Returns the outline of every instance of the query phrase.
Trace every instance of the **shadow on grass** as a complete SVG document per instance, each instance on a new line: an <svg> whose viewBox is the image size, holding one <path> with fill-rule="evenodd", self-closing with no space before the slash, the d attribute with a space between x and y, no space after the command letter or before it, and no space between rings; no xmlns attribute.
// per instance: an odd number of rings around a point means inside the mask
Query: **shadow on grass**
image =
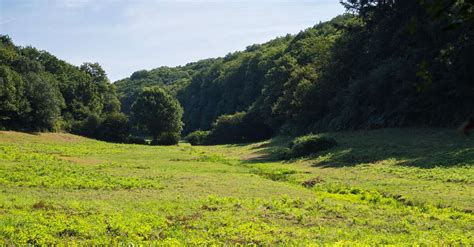
<svg viewBox="0 0 474 247"><path fill-rule="evenodd" d="M339 144L338 147L325 151L317 153L309 157L305 157L297 160L305 160L313 163L315 167L331 168L354 166L390 160L396 165L417 167L422 168L463 166L470 166L474 165L474 139L461 137L451 130L445 129L383 129L381 130L329 133L328 135L336 139ZM276 138L253 147L254 152L252 157L245 161L249 163L279 161L291 138L285 137L283 138ZM292 162L296 160L287 160L287 162Z"/></svg>
<svg viewBox="0 0 474 247"><path fill-rule="evenodd" d="M250 149L253 150L252 154L248 157L244 159L244 163L262 163L269 162L280 161L283 153L287 148L288 144L291 140L291 137L279 136L281 137L276 137L267 141L251 147Z"/></svg>
<svg viewBox="0 0 474 247"><path fill-rule="evenodd" d="M385 156L379 155L375 157L369 157L359 156L358 154L350 152L342 153L343 152L338 152L329 159L324 161L316 162L311 166L324 168L335 167L342 167L355 166L363 164L371 164L392 159L393 165L406 166L431 169L430 168L438 167L473 166L474 164L474 158L470 157L462 157L453 152L442 152L435 154L431 154L426 156L414 154L387 155Z"/></svg>

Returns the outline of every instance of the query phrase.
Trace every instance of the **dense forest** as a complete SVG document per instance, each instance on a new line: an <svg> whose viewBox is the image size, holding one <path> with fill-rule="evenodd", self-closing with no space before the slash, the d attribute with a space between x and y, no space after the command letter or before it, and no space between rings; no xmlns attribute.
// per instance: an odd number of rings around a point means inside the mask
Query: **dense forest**
<svg viewBox="0 0 474 247"><path fill-rule="evenodd" d="M294 134L314 131L413 126L450 126L458 124L474 112L473 66L471 56L474 52L472 41L473 30L471 12L466 12L466 6L473 8L469 2L461 3L435 1L422 3L415 1L346 1L347 14L339 16L328 22L318 24L293 36L288 35L260 45L249 46L246 50L229 54L222 58L198 62L206 65L189 71L190 66L178 67L174 74L186 72L192 76L184 78L176 76L179 90L173 89L184 108L185 133L200 129L207 130L219 123L218 118L223 115L237 113L234 117L258 123L260 127L267 126L269 134L279 132ZM125 92L129 89L124 85L137 85L131 77L118 83L118 92ZM161 76L153 81L169 85L174 85ZM160 68L149 72L169 71L171 68ZM261 133L261 127L256 131L249 130L249 135ZM233 117L226 116L220 120L229 122ZM244 119L242 112L250 116ZM246 124L252 128L256 123ZM235 120L241 123L245 120Z"/></svg>
<svg viewBox="0 0 474 247"><path fill-rule="evenodd" d="M66 131L112 141L120 141L127 135L128 121L125 115L120 112L120 102L117 96L114 85L109 82L104 71L98 63L85 63L79 67L67 63L44 51L40 51L32 47L16 47L8 36L0 36L0 128L28 131Z"/></svg>
<svg viewBox="0 0 474 247"><path fill-rule="evenodd" d="M132 106L144 89L151 87L161 87L178 99L183 109L184 135L202 129L195 134L211 143L242 142L267 138L276 134L295 135L317 131L416 126L455 126L474 114L474 67L472 56L474 52L473 1L435 0L418 1L372 0L341 0L348 12L327 22L320 23L297 34L277 38L266 43L248 46L245 50L228 54L224 57L204 60L177 67L162 67L148 71L137 71L129 77L111 84L98 64L87 63L79 67L72 66L47 53L30 47L22 48L14 46L7 36L2 36L0 55L2 85L0 112L1 128L37 130L64 130L104 139L122 141L132 127L136 126ZM121 137L110 137L106 132L115 127ZM116 98L121 100L122 110L131 122L119 111L120 105Z"/></svg>

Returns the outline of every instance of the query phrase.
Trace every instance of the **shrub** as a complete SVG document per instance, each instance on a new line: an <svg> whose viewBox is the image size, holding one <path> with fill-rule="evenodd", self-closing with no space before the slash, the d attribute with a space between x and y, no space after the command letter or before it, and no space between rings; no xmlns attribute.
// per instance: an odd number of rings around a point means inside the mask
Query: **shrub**
<svg viewBox="0 0 474 247"><path fill-rule="evenodd" d="M132 144L136 144L147 145L148 143L145 139L138 137L131 136L127 138L127 143Z"/></svg>
<svg viewBox="0 0 474 247"><path fill-rule="evenodd" d="M213 125L213 127L207 139L209 143L207 144L218 144L241 143L263 140L271 137L273 133L272 129L261 121L255 114L243 112L238 112L232 115L223 115L219 117Z"/></svg>
<svg viewBox="0 0 474 247"><path fill-rule="evenodd" d="M98 138L102 140L113 142L126 142L130 131L129 123L128 122L128 118L122 113L114 112L116 113L111 113L107 115L102 123L99 128Z"/></svg>
<svg viewBox="0 0 474 247"><path fill-rule="evenodd" d="M210 140L213 144L236 143L241 143L246 141L243 135L244 128L243 123L243 118L245 114L244 112L239 112L232 115L223 115L218 118L213 125L213 128L210 135Z"/></svg>
<svg viewBox="0 0 474 247"><path fill-rule="evenodd" d="M77 121L73 123L71 132L75 134L93 138L97 138L98 132L98 128L99 129L103 121L98 115L92 114L88 116L86 116L88 117L81 121Z"/></svg>
<svg viewBox="0 0 474 247"><path fill-rule="evenodd" d="M208 143L208 139L210 132L210 131L197 130L187 135L184 139L184 140L193 145L204 145Z"/></svg>
<svg viewBox="0 0 474 247"><path fill-rule="evenodd" d="M175 145L179 142L180 138L180 133L172 132L167 132L161 134L151 141L151 145Z"/></svg>
<svg viewBox="0 0 474 247"><path fill-rule="evenodd" d="M82 121L77 121L72 125L71 130L72 133L77 134L88 137L111 142L126 142L129 135L130 130L128 120L126 116L123 113L115 112L107 115L103 118L99 116L94 114L90 115Z"/></svg>
<svg viewBox="0 0 474 247"><path fill-rule="evenodd" d="M289 145L289 152L286 154L291 158L300 157L309 155L335 147L337 144L336 140L332 138L319 135L305 135L307 136L296 137Z"/></svg>

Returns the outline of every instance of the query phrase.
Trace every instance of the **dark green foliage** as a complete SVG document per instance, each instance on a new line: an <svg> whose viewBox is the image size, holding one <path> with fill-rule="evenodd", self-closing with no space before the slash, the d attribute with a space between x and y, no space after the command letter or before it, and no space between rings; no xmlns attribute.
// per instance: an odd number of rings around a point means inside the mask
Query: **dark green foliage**
<svg viewBox="0 0 474 247"><path fill-rule="evenodd" d="M464 54L472 54L473 45L467 45L464 41L472 39L473 31L472 23L463 23L459 29L448 31L444 27L460 16L454 17L451 8L442 10L437 18L430 14L433 4L440 1L424 1L423 5L418 1L354 1L346 1L347 7L360 15L363 25L358 28L345 31L344 36L347 41L340 43L339 51L345 51L334 56L340 66L354 60L353 66L335 70L331 68L326 71L333 74L331 81L346 81L345 91L352 95L348 97L341 93L334 94L337 99L331 112L342 112L340 116L331 117L337 124L337 129L372 127L374 121L376 127L397 126L428 125L440 126L445 125L454 125L473 114L473 106L472 95L474 91L470 75L474 66L472 59L467 59ZM353 118L347 118L348 113L359 116L357 121L353 122ZM355 55L357 50L366 51L355 56L348 57L351 53ZM352 108L358 104L360 108L356 114ZM366 91L356 97L355 90ZM351 44L358 44L358 49L354 48Z"/></svg>
<svg viewBox="0 0 474 247"><path fill-rule="evenodd" d="M259 97L266 82L265 76L268 71L274 64L274 60L278 58L286 47L291 36L286 37L279 38L262 45L253 46L242 52L238 52L232 53L221 59L216 59L213 64L206 69L195 74L188 85L178 92L178 97L185 111L183 119L185 124L185 133L198 129L210 129L219 116L231 114L242 111L246 111Z"/></svg>
<svg viewBox="0 0 474 247"><path fill-rule="evenodd" d="M130 127L128 121L128 119L125 114L117 112L107 115L100 126L99 139L112 142L126 142L129 135Z"/></svg>
<svg viewBox="0 0 474 247"><path fill-rule="evenodd" d="M176 94L176 92L189 83L192 75L198 71L203 70L213 62L213 59L208 59L178 67L173 68L167 67L160 67L149 71L145 70L136 71L128 78L123 79L116 82L114 84L117 88L118 95L119 94L123 112L130 115L130 110L131 106L136 99L143 88L148 87L158 86L167 88L172 94Z"/></svg>
<svg viewBox="0 0 474 247"><path fill-rule="evenodd" d="M180 141L181 137L180 132L167 132L159 135L151 141L150 145L175 145Z"/></svg>
<svg viewBox="0 0 474 247"><path fill-rule="evenodd" d="M213 129L210 136L221 142L241 142L248 140L241 134L244 121L236 115L234 119L227 115L242 112L258 117L254 124L269 125L274 132L283 132L293 135L322 130L334 130L418 126L452 126L460 123L474 114L474 108L472 79L474 75L473 51L474 27L472 13L473 4L465 1L439 0L413 1L382 1L348 0L342 2L349 13L307 29L294 36L281 37L263 44L250 46L244 51L232 53L211 61L189 77L176 93L184 109L185 134L198 129L207 130Z"/></svg>
<svg viewBox="0 0 474 247"><path fill-rule="evenodd" d="M185 137L184 140L189 143L193 145L204 145L208 143L208 139L209 137L210 131L206 131L199 130L192 132Z"/></svg>
<svg viewBox="0 0 474 247"><path fill-rule="evenodd" d="M130 77L131 80L133 80L146 79L149 75L148 71L144 70L139 70L141 71L137 71L133 73Z"/></svg>
<svg viewBox="0 0 474 247"><path fill-rule="evenodd" d="M101 140L113 142L122 143L128 142L130 127L127 117L122 113L117 112L106 115L103 119L97 115L90 115L84 120L75 122L72 127L72 131L73 133Z"/></svg>
<svg viewBox="0 0 474 247"><path fill-rule="evenodd" d="M136 124L141 128L147 130L149 135L153 136L153 140L152 144L157 144L170 145L178 143L182 129L182 122L181 120L183 111L178 101L164 89L159 87L154 87L150 88L145 88L138 97L131 107L131 111Z"/></svg>
<svg viewBox="0 0 474 247"><path fill-rule="evenodd" d="M113 85L109 81L105 72L98 63L85 63L79 67L74 66L58 59L45 51L40 51L32 47L18 47L14 45L8 36L0 36L0 128L5 129L35 131L56 131L63 130L86 135L95 138L114 141L122 140L129 134L125 134L124 116L120 117L120 104ZM106 122L106 126L101 125Z"/></svg>
<svg viewBox="0 0 474 247"><path fill-rule="evenodd" d="M100 87L104 87L108 86L104 83L108 83L108 79L106 73L98 63L85 63L80 66L80 70L90 75L92 79L95 83L100 85Z"/></svg>
<svg viewBox="0 0 474 247"><path fill-rule="evenodd" d="M147 145L148 143L145 139L137 137L131 136L129 137L128 137L126 142L130 144L134 144Z"/></svg>
<svg viewBox="0 0 474 247"><path fill-rule="evenodd" d="M189 133L184 139L193 145L209 145L220 144L243 143L263 140L268 139L273 135L273 131L269 126L262 122L262 119L252 113L238 112L231 115L223 115L219 117L213 125L211 130L206 131L200 130Z"/></svg>
<svg viewBox="0 0 474 247"><path fill-rule="evenodd" d="M245 127L243 124L243 119L246 113L241 112L231 115L223 115L218 118L214 124L212 130L210 138L211 138L211 142L216 143L241 143L245 142L245 139L243 133L245 131Z"/></svg>
<svg viewBox="0 0 474 247"><path fill-rule="evenodd" d="M239 112L232 115L223 115L218 118L214 124L207 138L206 143L211 144L243 143L267 139L270 138L273 133L271 128L267 125L258 121L257 117L243 112Z"/></svg>
<svg viewBox="0 0 474 247"><path fill-rule="evenodd" d="M294 158L311 155L321 151L327 150L337 146L336 140L332 138L319 135L305 135L307 136L296 137L289 145L289 151L285 154L286 158Z"/></svg>
<svg viewBox="0 0 474 247"><path fill-rule="evenodd" d="M32 73L30 73L25 77L28 82L26 92L28 101L30 105L30 110L25 118L27 124L27 128L31 130L37 131L56 130L55 125L60 117L61 107L64 103L61 95L58 89L53 87L50 82L44 80L45 77L41 78L42 77Z"/></svg>
<svg viewBox="0 0 474 247"><path fill-rule="evenodd" d="M235 143L244 143L263 140L270 138L273 133L273 129L268 125L264 123L262 118L253 113L239 112L231 115L221 115L214 123L211 130L205 131L200 130L192 132L185 137L185 140L194 145L228 144Z"/></svg>
<svg viewBox="0 0 474 247"><path fill-rule="evenodd" d="M20 121L29 110L29 103L26 98L26 94L25 85L20 75L6 66L2 65L0 68L0 126L5 127L13 127L15 123Z"/></svg>
<svg viewBox="0 0 474 247"><path fill-rule="evenodd" d="M94 115L90 115L85 119L84 120L75 122L72 126L72 133L73 133L89 137L95 137L99 134L100 126L102 125L103 119L102 119L97 115L92 114Z"/></svg>
<svg viewBox="0 0 474 247"><path fill-rule="evenodd" d="M299 135L315 131L417 126L453 126L461 123L474 114L474 108L472 79L474 75L473 45L474 23L472 15L473 5L471 1L437 0L410 1L344 0L342 4L348 9L348 13L300 32L296 35L277 38L266 43L248 46L245 50L228 54L224 57L204 60L173 68L163 67L147 71L141 70L111 86L104 71L98 64L87 63L78 68L62 61L49 54L30 47L16 48L8 37L0 35L0 74L2 78L0 97L0 128L51 130L62 128L73 128L93 115L103 120L109 115L119 111L120 107L115 91L116 86L124 114L131 116L130 108L144 88L154 86L163 87L178 99L183 108L184 134L199 130L212 130L207 138L210 143L237 143L264 139L275 133ZM173 143L180 137L176 134L161 137L163 143ZM44 85L48 96L35 95L37 85ZM134 135L145 135L145 127L133 130ZM159 134L154 133L155 143L159 141ZM32 106L30 99L38 103Z"/></svg>

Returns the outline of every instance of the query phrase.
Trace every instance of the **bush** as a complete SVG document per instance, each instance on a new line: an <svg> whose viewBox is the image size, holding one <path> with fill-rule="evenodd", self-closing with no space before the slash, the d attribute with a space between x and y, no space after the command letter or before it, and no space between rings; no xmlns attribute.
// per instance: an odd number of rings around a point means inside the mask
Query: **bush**
<svg viewBox="0 0 474 247"><path fill-rule="evenodd" d="M151 145L177 145L180 139L180 133L172 132L167 132L160 135L151 141Z"/></svg>
<svg viewBox="0 0 474 247"><path fill-rule="evenodd" d="M319 135L305 135L307 136L296 137L289 145L289 150L286 154L287 158L293 158L305 156L313 154L322 151L330 149L338 145L337 144L336 140L332 138Z"/></svg>
<svg viewBox="0 0 474 247"><path fill-rule="evenodd" d="M207 144L209 140L208 140L210 133L210 131L197 130L187 135L184 139L187 142L193 145L203 145Z"/></svg>
<svg viewBox="0 0 474 247"><path fill-rule="evenodd" d="M244 115L245 117L245 112L239 112L232 115L223 115L217 118L213 126L212 130L210 134L210 141L214 144L236 143L240 143L245 142L243 120Z"/></svg>
<svg viewBox="0 0 474 247"><path fill-rule="evenodd" d="M107 115L102 123L99 128L99 132L97 135L99 139L112 142L126 142L130 131L129 123L128 122L128 118L122 113L115 112Z"/></svg>
<svg viewBox="0 0 474 247"><path fill-rule="evenodd" d="M273 133L272 129L267 125L263 123L259 117L252 113L238 112L232 115L223 115L219 117L213 125L213 127L207 138L208 142L207 144L219 144L242 143L264 140L270 138Z"/></svg>
<svg viewBox="0 0 474 247"><path fill-rule="evenodd" d="M79 135L93 138L97 138L99 131L98 131L103 121L98 115L93 114L88 116L86 116L88 117L81 121L77 121L72 124L72 127L71 132Z"/></svg>
<svg viewBox="0 0 474 247"><path fill-rule="evenodd" d="M115 112L107 115L103 118L94 114L90 115L82 121L78 121L73 124L71 128L72 133L88 137L111 142L127 142L128 135L130 130L127 117L122 113Z"/></svg>
<svg viewBox="0 0 474 247"><path fill-rule="evenodd" d="M137 144L146 145L149 143L144 139L139 137L135 137L131 136L127 138L127 143L132 144Z"/></svg>

